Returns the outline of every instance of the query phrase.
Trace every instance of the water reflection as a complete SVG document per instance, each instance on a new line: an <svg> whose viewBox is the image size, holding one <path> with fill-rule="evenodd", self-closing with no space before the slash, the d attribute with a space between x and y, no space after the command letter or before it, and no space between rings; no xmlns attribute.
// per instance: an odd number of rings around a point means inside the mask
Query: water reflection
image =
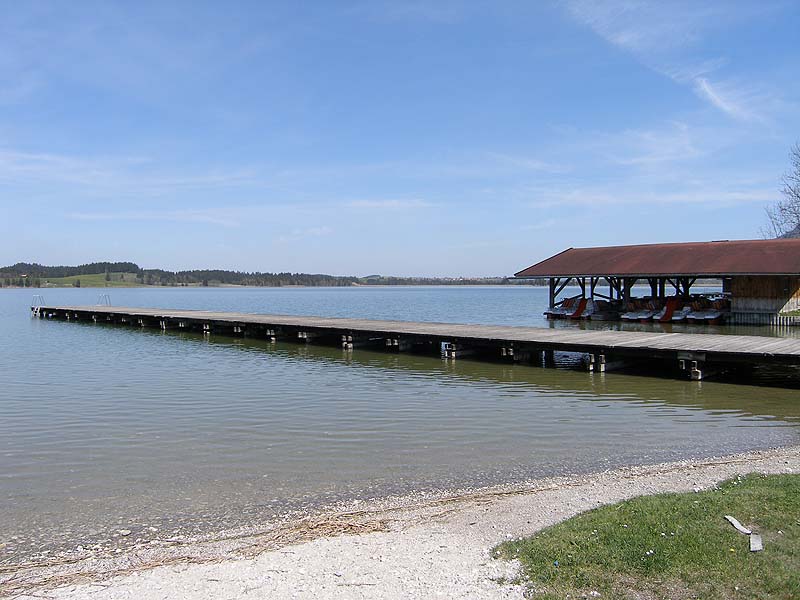
<svg viewBox="0 0 800 600"><path fill-rule="evenodd" d="M262 520L291 509L312 507L338 499L515 481L530 477L684 458L714 455L799 442L797 391L765 387L581 372L463 360L448 363L437 357L281 343L89 324L31 320L9 303L0 307L0 334L14 343L0 346L0 409L0 541L21 535L28 549L104 537L115 527L216 530ZM234 296L228 295L174 297L176 306ZM253 310L259 307L244 302L228 309Z"/></svg>

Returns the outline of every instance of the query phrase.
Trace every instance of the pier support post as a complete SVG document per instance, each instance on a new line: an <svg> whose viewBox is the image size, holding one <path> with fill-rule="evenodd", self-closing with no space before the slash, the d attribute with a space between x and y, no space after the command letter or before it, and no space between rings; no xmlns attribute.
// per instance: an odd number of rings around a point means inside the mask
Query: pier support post
<svg viewBox="0 0 800 600"><path fill-rule="evenodd" d="M706 354L701 352L678 352L678 365L680 370L688 373L690 379L696 381L700 381L712 374L709 370L705 368Z"/></svg>
<svg viewBox="0 0 800 600"><path fill-rule="evenodd" d="M357 333L349 332L349 333L341 335L341 339L342 349L351 350L355 348L369 346L381 342L380 338L371 337L368 335L360 335Z"/></svg>
<svg viewBox="0 0 800 600"><path fill-rule="evenodd" d="M454 359L474 354L475 349L453 342L446 342L444 345L444 357L447 359Z"/></svg>
<svg viewBox="0 0 800 600"><path fill-rule="evenodd" d="M695 381L699 381L703 379L703 370L699 368L697 361L692 361L691 363L690 376L691 380Z"/></svg>
<svg viewBox="0 0 800 600"><path fill-rule="evenodd" d="M692 360L680 359L678 362L680 370L688 373L690 379L694 381L699 381L703 380L705 373L704 375L703 363L696 360Z"/></svg>
<svg viewBox="0 0 800 600"><path fill-rule="evenodd" d="M606 356L602 354L589 354L588 367L589 372L600 373L606 373Z"/></svg>
<svg viewBox="0 0 800 600"><path fill-rule="evenodd" d="M312 342L315 336L313 332L303 331L298 331L297 336L299 341L308 343Z"/></svg>
<svg viewBox="0 0 800 600"><path fill-rule="evenodd" d="M500 356L515 363L520 363L531 362L531 352L510 346L504 346L500 348Z"/></svg>
<svg viewBox="0 0 800 600"><path fill-rule="evenodd" d="M407 351L412 348L412 344L409 340L401 338L385 338L385 346L387 350L399 352Z"/></svg>

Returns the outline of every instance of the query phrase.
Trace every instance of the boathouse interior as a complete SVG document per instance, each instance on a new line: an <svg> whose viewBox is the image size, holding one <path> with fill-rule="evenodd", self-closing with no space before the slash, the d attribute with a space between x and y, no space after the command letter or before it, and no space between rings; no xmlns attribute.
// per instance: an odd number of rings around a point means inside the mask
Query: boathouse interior
<svg viewBox="0 0 800 600"><path fill-rule="evenodd" d="M687 321L696 323L783 324L792 312L800 310L800 239L776 239L656 244L568 249L518 272L514 277L525 279L546 279L549 283L549 318L578 318L604 320L632 320ZM721 288L717 293L693 293L693 286L719 284Z"/></svg>

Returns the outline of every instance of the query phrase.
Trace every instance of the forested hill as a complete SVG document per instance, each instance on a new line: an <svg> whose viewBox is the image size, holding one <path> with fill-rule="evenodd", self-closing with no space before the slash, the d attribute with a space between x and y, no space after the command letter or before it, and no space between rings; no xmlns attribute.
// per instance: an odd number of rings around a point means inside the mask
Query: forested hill
<svg viewBox="0 0 800 600"><path fill-rule="evenodd" d="M103 274L107 272L132 273L142 271L134 262L97 262L76 266L45 266L34 263L18 263L11 266L0 268L0 273L4 276L27 276L37 278L59 278L80 275Z"/></svg>
<svg viewBox="0 0 800 600"><path fill-rule="evenodd" d="M395 277L372 275L367 277L335 276L324 274L252 272L221 270L198 270L170 271L159 269L143 269L133 262L97 262L78 266L45 266L33 263L19 263L0 269L0 286L29 287L79 286L108 287L147 285L164 286L212 286L227 285L279 287L284 286L341 286L364 285L476 285L516 283L508 280L504 277L480 278L439 278Z"/></svg>
<svg viewBox="0 0 800 600"><path fill-rule="evenodd" d="M247 272L220 270L200 270L170 271L159 269L143 269L133 262L97 262L76 266L46 266L33 263L18 263L11 266L0 268L0 279L18 280L22 278L58 284L79 282L74 278L90 276L87 280L94 283L97 277L113 284L122 281L134 285L161 285L165 286L198 285L284 286L289 285L316 286L348 286L359 282L357 277L343 277L320 274ZM62 281L65 279L74 280L71 282Z"/></svg>

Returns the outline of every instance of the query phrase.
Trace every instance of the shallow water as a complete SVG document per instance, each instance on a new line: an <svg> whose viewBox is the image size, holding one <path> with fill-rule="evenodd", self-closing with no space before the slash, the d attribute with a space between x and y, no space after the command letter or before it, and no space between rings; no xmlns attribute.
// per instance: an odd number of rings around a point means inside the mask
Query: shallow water
<svg viewBox="0 0 800 600"><path fill-rule="evenodd" d="M30 291L2 290L0 297L0 540L0 560L20 560L34 551L107 540L121 527L136 532L209 531L256 523L293 509L312 508L334 500L523 480L530 477L741 451L800 443L800 391L788 389L608 374L604 375L461 360L448 363L437 357L332 348L106 326L29 319ZM457 322L545 325L540 316L547 292L543 289L500 287L496 288L196 289L136 289L111 291L113 304ZM102 290L46 290L48 304L92 304Z"/></svg>

